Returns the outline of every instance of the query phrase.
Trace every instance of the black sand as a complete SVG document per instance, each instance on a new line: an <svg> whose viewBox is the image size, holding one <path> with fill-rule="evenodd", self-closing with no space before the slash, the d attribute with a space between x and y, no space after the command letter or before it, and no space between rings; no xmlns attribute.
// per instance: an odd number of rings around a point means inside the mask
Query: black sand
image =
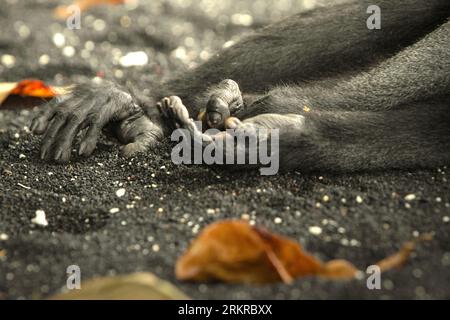
<svg viewBox="0 0 450 320"><path fill-rule="evenodd" d="M83 280L96 276L147 270L174 283L193 298L333 299L366 298L450 298L450 221L450 171L446 168L412 172L399 171L346 175L317 174L306 175L296 172L263 178L255 172L233 174L197 166L175 166L170 159L171 144L164 142L157 151L128 160L119 158L117 145L103 141L94 156L88 159L74 158L71 164L66 166L43 163L38 157L40 138L34 137L24 128L36 111L29 109L18 109L17 103L10 103L10 109L0 109L0 240L0 252L6 252L6 257L0 258L0 298L45 298L65 285L67 265L80 265ZM124 13L120 8L99 8L83 15L83 28L66 34L76 51L75 57L63 56L51 39L54 32L67 32L64 24L53 21L49 12L56 1L42 4L19 0L15 5L2 6L0 17L0 56L11 53L17 60L11 69L0 64L0 81L12 81L35 76L54 84L68 84L101 75L111 76L115 69L122 69L125 77L144 86L148 81L162 78L182 68L182 63L171 52L180 45L197 54L206 48L212 52L232 37L248 29L225 21L231 14L250 9L256 25L270 20L252 6L253 0L241 5L223 4L223 17L211 18L193 7L185 9L172 5L159 6L153 1L127 13L133 22L129 28L120 28L118 22ZM366 281L336 282L313 279L301 279L289 286L283 284L259 287L219 284L189 284L177 282L174 277L174 263L194 236L193 232L216 220L227 218L239 218L247 213L256 223L298 240L310 251L324 260L344 258L363 268L398 250L403 242L425 232L434 232L434 241L421 244L404 268L382 274L382 290L367 290ZM149 65L125 69L112 64L113 47L123 52L145 50L149 57ZM36 210L44 210L49 224L45 228L31 223ZM96 43L89 59L82 58L79 53L88 39ZM97 17L107 22L105 31L94 31L90 26ZM276 14L283 15L300 7L281 9L272 4ZM43 66L37 62L42 54L50 55L50 63ZM314 235L309 232L309 226L321 226L322 234ZM30 32L29 37L21 38L26 32L18 21L24 21ZM126 188L126 195L118 199L115 193L120 188ZM416 200L405 201L406 194L415 194ZM197 62L201 59L193 56L186 63ZM99 65L91 65L93 57L98 58ZM111 208L120 208L120 213L110 213ZM273 222L279 216L281 223Z"/></svg>

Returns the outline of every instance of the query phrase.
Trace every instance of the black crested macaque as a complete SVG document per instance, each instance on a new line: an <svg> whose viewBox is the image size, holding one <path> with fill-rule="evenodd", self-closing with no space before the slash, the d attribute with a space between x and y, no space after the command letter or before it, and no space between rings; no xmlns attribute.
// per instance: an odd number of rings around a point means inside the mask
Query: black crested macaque
<svg viewBox="0 0 450 320"><path fill-rule="evenodd" d="M450 164L450 0L445 0L358 0L303 12L264 28L246 37L236 44L222 51L202 65L173 80L152 89L152 95L143 101L110 83L95 86L84 84L75 89L72 94L52 102L55 106L36 118L32 124L32 131L44 135L41 151L42 159L60 162L69 161L75 136L83 129L88 129L79 146L79 155L91 155L103 128L112 125L116 136L124 145L121 150L122 155L127 156L149 149L173 128L169 123L181 123L191 116L195 118L210 103L211 111L218 110L228 103L233 114L231 126L280 128L280 168L285 169L344 171L402 168L432 167ZM229 101L213 89L225 79L233 79L243 93L243 101ZM366 22L370 15L366 11L371 4L381 7L381 29L368 29ZM210 126L223 125L223 119L211 113ZM175 111L183 113L173 115L175 121L167 121L168 110L175 106Z"/></svg>

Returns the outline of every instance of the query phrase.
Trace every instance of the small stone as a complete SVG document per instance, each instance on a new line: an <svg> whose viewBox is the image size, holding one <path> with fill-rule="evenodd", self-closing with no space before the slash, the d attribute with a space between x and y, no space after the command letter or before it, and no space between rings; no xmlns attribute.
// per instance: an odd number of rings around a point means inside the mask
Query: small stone
<svg viewBox="0 0 450 320"><path fill-rule="evenodd" d="M412 201L416 199L416 195L414 194L409 194L405 196L404 199L406 201Z"/></svg>
<svg viewBox="0 0 450 320"><path fill-rule="evenodd" d="M139 51L135 52L130 52L120 58L119 61L120 65L124 67L141 66L146 65L148 62L148 57L146 53L142 51Z"/></svg>
<svg viewBox="0 0 450 320"><path fill-rule="evenodd" d="M215 214L215 210L211 208L208 208L207 210L207 214L210 215L214 215Z"/></svg>
<svg viewBox="0 0 450 320"><path fill-rule="evenodd" d="M5 233L1 233L0 235L0 239L1 241L5 241L9 239L9 236Z"/></svg>
<svg viewBox="0 0 450 320"><path fill-rule="evenodd" d="M118 208L111 208L109 211L111 214L117 213L121 210Z"/></svg>
<svg viewBox="0 0 450 320"><path fill-rule="evenodd" d="M324 195L322 200L324 201L322 202L328 202L330 199L328 195Z"/></svg>
<svg viewBox="0 0 450 320"><path fill-rule="evenodd" d="M19 157L19 159L24 159L27 157L23 154L20 154Z"/></svg>
<svg viewBox="0 0 450 320"><path fill-rule="evenodd" d="M46 216L44 211L42 210L36 210L35 215L35 216L31 221L32 223L43 226L47 226L48 225L48 221L46 220Z"/></svg>
<svg viewBox="0 0 450 320"><path fill-rule="evenodd" d="M46 54L44 54L40 56L38 62L40 65L44 66L48 64L50 60L50 57Z"/></svg>
<svg viewBox="0 0 450 320"><path fill-rule="evenodd" d="M126 191L124 188L121 188L116 191L116 196L120 198L121 197L125 195Z"/></svg>
<svg viewBox="0 0 450 320"><path fill-rule="evenodd" d="M62 52L64 56L69 57L73 57L75 54L75 48L71 46L67 46L63 48Z"/></svg>
<svg viewBox="0 0 450 320"><path fill-rule="evenodd" d="M158 252L160 250L160 246L158 244L154 244L152 247L152 249L154 252Z"/></svg>
<svg viewBox="0 0 450 320"><path fill-rule="evenodd" d="M320 235L322 232L322 228L318 226L310 226L312 227L308 227L310 228L308 229L311 234L316 235Z"/></svg>
<svg viewBox="0 0 450 320"><path fill-rule="evenodd" d="M281 224L282 223L282 219L280 217L276 217L274 220L274 223L277 224Z"/></svg>
<svg viewBox="0 0 450 320"><path fill-rule="evenodd" d="M361 203L363 202L363 198L362 197L358 195L356 198L356 202L360 204Z"/></svg>
<svg viewBox="0 0 450 320"><path fill-rule="evenodd" d="M65 44L65 36L63 34L59 33L55 33L53 36L53 43L58 47L63 47Z"/></svg>
<svg viewBox="0 0 450 320"><path fill-rule="evenodd" d="M1 56L1 63L5 66L9 68L13 67L16 61L16 59L13 55L5 54Z"/></svg>
<svg viewBox="0 0 450 320"><path fill-rule="evenodd" d="M448 216L444 216L442 219L442 221L446 223L450 222L450 217Z"/></svg>

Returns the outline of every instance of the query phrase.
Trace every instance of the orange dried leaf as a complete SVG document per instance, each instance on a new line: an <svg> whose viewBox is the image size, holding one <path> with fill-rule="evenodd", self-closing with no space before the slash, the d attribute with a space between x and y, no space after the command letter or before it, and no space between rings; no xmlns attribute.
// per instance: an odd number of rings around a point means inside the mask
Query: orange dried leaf
<svg viewBox="0 0 450 320"><path fill-rule="evenodd" d="M191 245L185 254L178 259L176 266L176 275L178 279L183 280L200 281L219 280L227 282L264 283L279 281L289 282L296 276L316 274L321 268L321 262L313 257L303 252L299 244L291 240L251 226L246 221L225 221L215 223L207 227Z"/></svg>
<svg viewBox="0 0 450 320"><path fill-rule="evenodd" d="M14 83L9 82L5 83L0 83L0 104L9 96L12 90L16 87L17 83Z"/></svg>
<svg viewBox="0 0 450 320"><path fill-rule="evenodd" d="M348 280L356 278L361 271L348 261L338 259L324 263L303 251L298 243L290 239L270 233L267 230L250 226L246 221L224 221L215 223L205 228L202 232L193 242L186 252L178 260L176 266L176 275L179 280L196 281L204 281L217 280L226 282L245 283L266 283L280 281L287 283L298 277L312 275L335 280ZM407 242L400 251L384 259L377 263L382 272L404 264L418 241L432 240L428 234L414 241Z"/></svg>
<svg viewBox="0 0 450 320"><path fill-rule="evenodd" d="M322 268L319 273L320 276L331 279L342 279L342 280L355 278L358 273L360 272L354 265L349 262L345 260L339 259L335 259L337 260L332 260L324 264Z"/></svg>
<svg viewBox="0 0 450 320"><path fill-rule="evenodd" d="M43 81L39 80L23 80L17 84L15 88L12 90L10 94L25 96L44 98L51 98L55 96L55 93L52 88L46 85Z"/></svg>
<svg viewBox="0 0 450 320"><path fill-rule="evenodd" d="M417 243L423 241L431 241L433 236L429 234L425 234L416 240L406 242L399 251L383 259L376 263L376 264L380 269L381 272L383 272L391 269L398 268L405 264L413 250L414 250Z"/></svg>
<svg viewBox="0 0 450 320"><path fill-rule="evenodd" d="M92 7L103 4L116 5L126 2L126 0L76 0L70 5L65 5L59 6L54 10L54 14L56 18L61 19L65 19L70 16L74 13L71 9L72 6L75 6L79 8L80 12L87 10Z"/></svg>
<svg viewBox="0 0 450 320"><path fill-rule="evenodd" d="M33 97L47 99L51 98L55 96L69 93L71 91L71 87L50 87L40 80L27 79L19 82L10 82L0 83L0 106L4 100L5 100L11 95L18 95L26 97Z"/></svg>

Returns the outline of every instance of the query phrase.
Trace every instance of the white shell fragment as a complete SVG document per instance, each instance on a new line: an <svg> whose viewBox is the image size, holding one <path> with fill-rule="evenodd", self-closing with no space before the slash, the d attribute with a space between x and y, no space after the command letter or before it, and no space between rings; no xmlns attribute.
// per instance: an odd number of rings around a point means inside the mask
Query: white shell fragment
<svg viewBox="0 0 450 320"><path fill-rule="evenodd" d="M36 210L35 215L35 217L30 221L33 223L42 226L47 226L48 224L48 222L46 218L45 212L42 210Z"/></svg>
<svg viewBox="0 0 450 320"><path fill-rule="evenodd" d="M121 66L125 67L138 66L142 66L147 64L148 62L148 57L146 53L142 51L137 51L135 52L130 52L120 58L119 62Z"/></svg>
<svg viewBox="0 0 450 320"><path fill-rule="evenodd" d="M118 208L111 208L109 211L111 214L117 213L121 210Z"/></svg>
<svg viewBox="0 0 450 320"><path fill-rule="evenodd" d="M116 191L116 196L119 197L119 198L124 196L126 192L127 191L123 188L121 188Z"/></svg>
<svg viewBox="0 0 450 320"><path fill-rule="evenodd" d="M309 227L309 232L314 235L320 235L322 232L322 228L318 226L313 226Z"/></svg>

